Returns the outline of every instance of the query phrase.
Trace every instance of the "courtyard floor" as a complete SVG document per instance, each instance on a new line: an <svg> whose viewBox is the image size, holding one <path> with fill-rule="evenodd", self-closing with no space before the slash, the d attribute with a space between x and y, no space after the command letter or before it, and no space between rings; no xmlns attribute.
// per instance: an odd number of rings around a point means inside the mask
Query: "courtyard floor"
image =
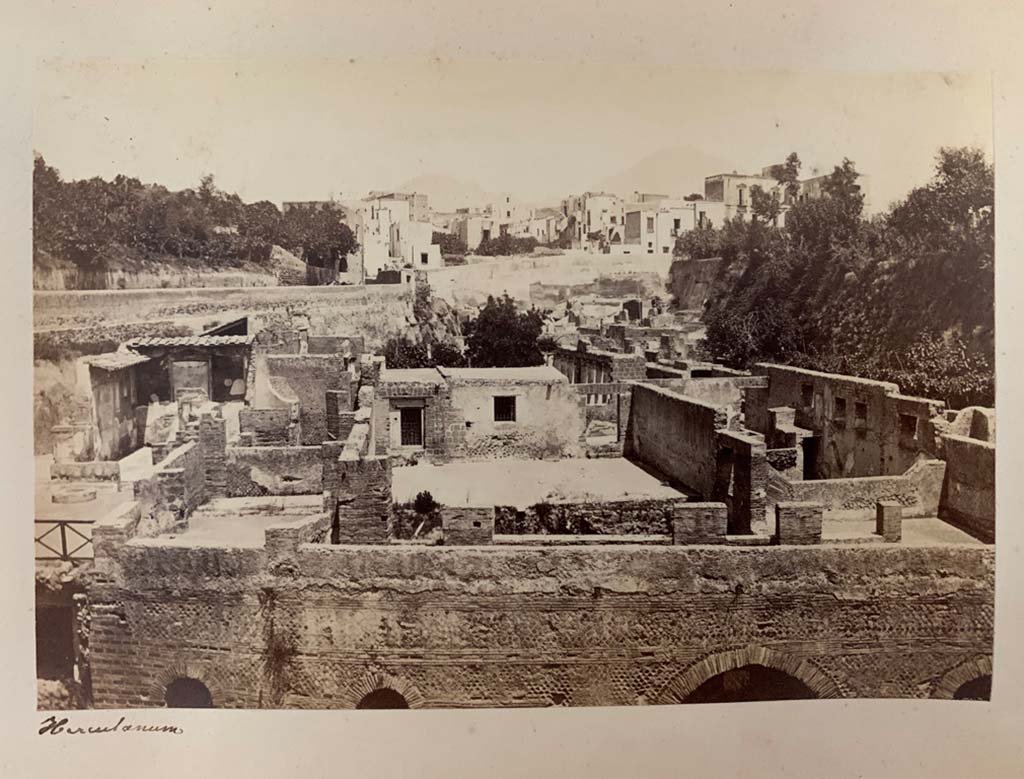
<svg viewBox="0 0 1024 779"><path fill-rule="evenodd" d="M434 465L426 463L395 468L392 473L392 498L395 503L411 502L420 491L429 491L436 501L447 506L511 506L523 508L542 502L603 502L608 501L679 498L686 495L628 460L621 458L601 459L568 459L556 461L528 460L501 460Z"/></svg>

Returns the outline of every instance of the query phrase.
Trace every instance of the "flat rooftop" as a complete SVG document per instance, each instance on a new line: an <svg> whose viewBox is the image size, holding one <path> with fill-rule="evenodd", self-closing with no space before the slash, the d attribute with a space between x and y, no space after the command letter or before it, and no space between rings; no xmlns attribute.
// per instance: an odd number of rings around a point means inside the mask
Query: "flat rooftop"
<svg viewBox="0 0 1024 779"><path fill-rule="evenodd" d="M632 462L622 458L601 459L567 459L556 461L530 460L503 460L451 463L440 465L425 463L392 469L392 498L397 503L411 502L420 491L429 491L438 502L447 506L474 506L478 507L511 506L523 508L542 502L604 502L622 500L665 499L686 497L681 492Z"/></svg>

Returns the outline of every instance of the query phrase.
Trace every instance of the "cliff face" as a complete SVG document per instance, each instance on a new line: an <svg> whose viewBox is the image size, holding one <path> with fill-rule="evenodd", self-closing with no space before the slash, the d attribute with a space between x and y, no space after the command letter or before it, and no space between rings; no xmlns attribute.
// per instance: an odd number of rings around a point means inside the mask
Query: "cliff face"
<svg viewBox="0 0 1024 779"><path fill-rule="evenodd" d="M678 259L672 262L669 272L668 288L676 308L680 310L702 311L706 302L714 296L722 264L722 258L697 259Z"/></svg>

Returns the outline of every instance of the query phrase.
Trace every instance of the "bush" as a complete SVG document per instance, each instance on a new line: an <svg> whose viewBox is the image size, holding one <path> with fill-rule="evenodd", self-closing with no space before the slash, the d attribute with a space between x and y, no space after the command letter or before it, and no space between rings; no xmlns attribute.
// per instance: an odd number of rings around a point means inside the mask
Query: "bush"
<svg viewBox="0 0 1024 779"><path fill-rule="evenodd" d="M418 514L423 515L432 514L440 508L440 504L437 502L429 491L422 491L416 495L413 504L414 511Z"/></svg>

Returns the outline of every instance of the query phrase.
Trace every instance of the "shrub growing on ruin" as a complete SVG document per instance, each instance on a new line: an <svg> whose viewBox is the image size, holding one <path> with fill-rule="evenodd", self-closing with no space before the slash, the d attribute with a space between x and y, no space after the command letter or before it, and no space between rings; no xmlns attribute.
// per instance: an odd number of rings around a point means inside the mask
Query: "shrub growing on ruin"
<svg viewBox="0 0 1024 779"><path fill-rule="evenodd" d="M413 503L413 507L417 514L424 515L432 514L440 508L440 504L437 502L429 491L422 491L416 495Z"/></svg>

